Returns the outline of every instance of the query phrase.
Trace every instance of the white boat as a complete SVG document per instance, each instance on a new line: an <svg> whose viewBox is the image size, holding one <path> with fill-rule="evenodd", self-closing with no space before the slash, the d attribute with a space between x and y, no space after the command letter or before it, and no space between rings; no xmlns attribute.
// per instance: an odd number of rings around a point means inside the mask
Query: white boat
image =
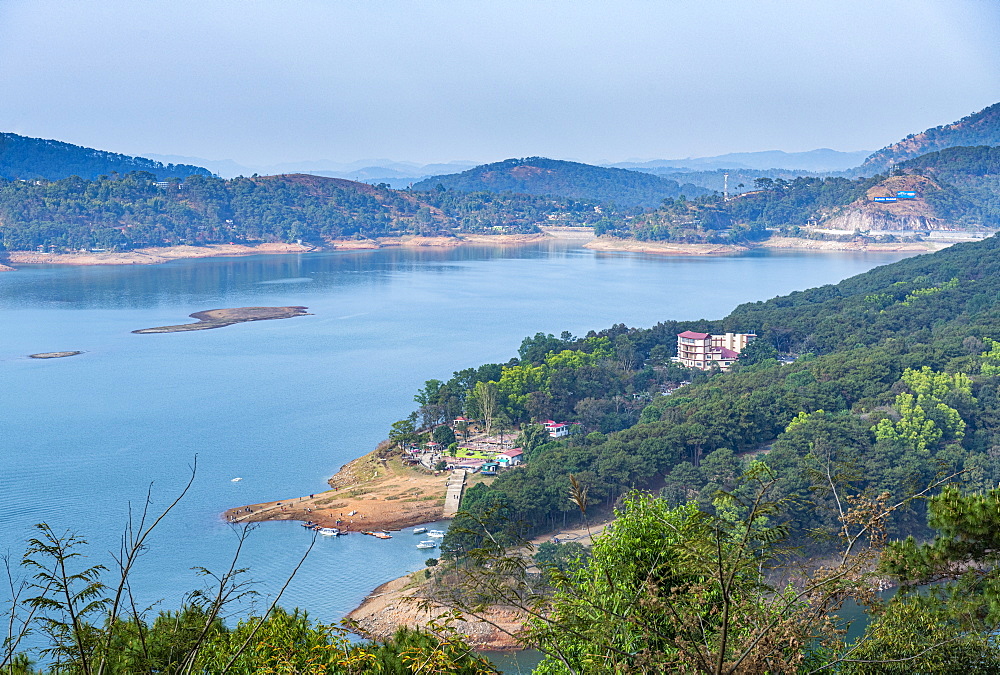
<svg viewBox="0 0 1000 675"><path fill-rule="evenodd" d="M411 532L416 535L423 534L427 532L427 528L423 527L417 527Z"/></svg>
<svg viewBox="0 0 1000 675"><path fill-rule="evenodd" d="M442 538L445 536L445 532L441 530L431 530L427 532L427 536L435 538Z"/></svg>
<svg viewBox="0 0 1000 675"><path fill-rule="evenodd" d="M339 534L339 529L335 528L320 528L316 530L319 534L329 536L335 536Z"/></svg>
<svg viewBox="0 0 1000 675"><path fill-rule="evenodd" d="M425 540L427 541L422 541L418 543L416 547L419 549L426 549L433 548L437 546L437 542L430 540Z"/></svg>
<svg viewBox="0 0 1000 675"><path fill-rule="evenodd" d="M238 477L231 479L231 482L238 482L242 481L242 477Z"/></svg>

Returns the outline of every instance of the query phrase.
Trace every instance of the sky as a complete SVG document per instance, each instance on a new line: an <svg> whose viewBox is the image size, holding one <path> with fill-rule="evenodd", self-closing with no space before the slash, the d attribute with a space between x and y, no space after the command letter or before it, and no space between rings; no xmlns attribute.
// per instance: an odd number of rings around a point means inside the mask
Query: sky
<svg viewBox="0 0 1000 675"><path fill-rule="evenodd" d="M607 0L172 0L166 3L149 0L0 0L0 130L131 154L155 153L232 160L248 165L324 159L345 162L371 157L427 163L461 160L483 162L537 155L595 163L658 158L680 158L763 150L875 150L914 132L952 121L1000 100L1000 3L990 0Z"/></svg>

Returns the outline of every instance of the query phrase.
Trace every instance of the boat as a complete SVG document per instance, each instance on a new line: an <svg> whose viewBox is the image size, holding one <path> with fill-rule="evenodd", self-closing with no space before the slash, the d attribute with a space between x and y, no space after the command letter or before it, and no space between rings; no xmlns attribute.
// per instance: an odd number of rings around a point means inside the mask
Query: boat
<svg viewBox="0 0 1000 675"><path fill-rule="evenodd" d="M426 549L433 548L437 546L437 542L432 540L425 540L427 541L422 541L418 543L416 547L419 549Z"/></svg>
<svg viewBox="0 0 1000 675"><path fill-rule="evenodd" d="M335 536L339 535L339 529L335 528L329 528L323 527L316 530L319 534L329 536Z"/></svg>
<svg viewBox="0 0 1000 675"><path fill-rule="evenodd" d="M242 477L236 477L232 479L231 478L231 482L238 482L242 481Z"/></svg>
<svg viewBox="0 0 1000 675"><path fill-rule="evenodd" d="M445 536L445 532L441 530L430 530L427 532L427 536L435 538L442 538Z"/></svg>
<svg viewBox="0 0 1000 675"><path fill-rule="evenodd" d="M388 533L384 532L366 531L362 531L362 534L373 536L380 539L391 539L392 537Z"/></svg>
<svg viewBox="0 0 1000 675"><path fill-rule="evenodd" d="M423 534L427 532L427 528L423 527L417 527L411 532L415 535Z"/></svg>

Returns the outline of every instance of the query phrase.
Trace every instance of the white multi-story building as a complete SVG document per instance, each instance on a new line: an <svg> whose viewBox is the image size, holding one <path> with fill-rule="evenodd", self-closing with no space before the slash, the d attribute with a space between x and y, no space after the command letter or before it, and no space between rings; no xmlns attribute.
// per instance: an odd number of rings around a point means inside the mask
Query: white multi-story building
<svg viewBox="0 0 1000 675"><path fill-rule="evenodd" d="M718 365L720 369L726 370L738 359L739 353L757 336L752 333L728 333L721 335L714 335L690 331L678 334L678 354L674 361L687 367L708 370L714 365Z"/></svg>

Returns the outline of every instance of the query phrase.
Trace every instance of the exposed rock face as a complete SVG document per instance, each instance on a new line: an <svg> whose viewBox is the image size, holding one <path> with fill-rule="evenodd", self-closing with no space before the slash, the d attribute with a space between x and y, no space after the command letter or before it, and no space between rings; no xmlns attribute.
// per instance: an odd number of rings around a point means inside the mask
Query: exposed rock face
<svg viewBox="0 0 1000 675"><path fill-rule="evenodd" d="M943 230L952 229L951 224L936 215L935 208L924 199L925 195L940 188L933 180L924 176L915 175L891 176L868 190L865 196L835 212L822 223L823 227L840 230L881 231L926 230ZM895 202L876 202L875 198L894 198L900 190L916 192L916 198L902 199Z"/></svg>

